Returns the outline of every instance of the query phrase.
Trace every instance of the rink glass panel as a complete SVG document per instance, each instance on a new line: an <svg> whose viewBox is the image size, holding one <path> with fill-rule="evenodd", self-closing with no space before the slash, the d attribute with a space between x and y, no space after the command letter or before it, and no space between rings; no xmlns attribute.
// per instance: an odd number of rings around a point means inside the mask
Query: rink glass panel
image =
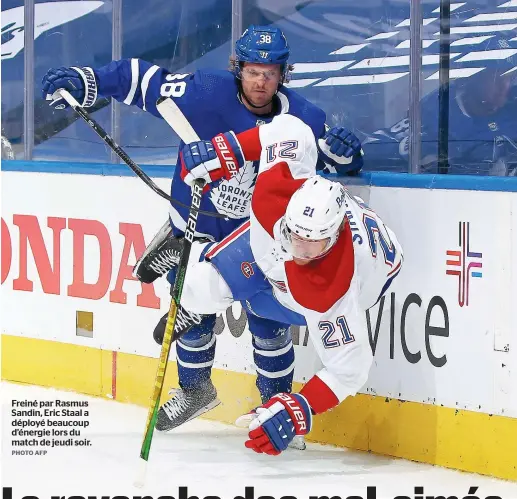
<svg viewBox="0 0 517 499"><path fill-rule="evenodd" d="M106 163L110 161L110 152L104 143L84 121L72 109L60 110L53 110L41 96L41 80L49 68L79 66L99 67L110 62L112 55L112 11L113 3L109 1L87 2L79 1L56 5L56 2L45 2L37 1L35 7L35 28L42 22L52 21L58 25L49 29L36 38L34 46L34 93L35 115L34 119L35 139L33 159L40 160ZM94 107L88 110L96 121L110 134L111 127L110 102L106 99L99 99Z"/></svg>
<svg viewBox="0 0 517 499"><path fill-rule="evenodd" d="M452 3L450 24L449 91L448 100L445 85L440 96L440 83L438 67L434 65L424 65L422 73L422 173L436 173L513 176L517 171L517 1L503 1L469 0L466 4ZM422 27L422 38L429 47L424 50L424 58L440 53L439 18ZM434 6L423 6L425 19L440 17ZM440 148L440 134L444 140ZM440 154L444 154L444 160L440 161Z"/></svg>
<svg viewBox="0 0 517 499"><path fill-rule="evenodd" d="M23 49L24 43L24 17L22 1L7 0L2 3L2 42L1 101L2 122L1 124L2 146L2 159L23 159L24 151L24 75Z"/></svg>
<svg viewBox="0 0 517 499"><path fill-rule="evenodd" d="M161 0L152 0L144 2L133 0L128 2L124 0L122 7L122 58L139 58L169 70L173 73L188 73L203 68L226 68L230 53L231 21L231 0L206 0L165 2ZM145 164L175 164L179 140L175 133L163 122L134 106L120 104L120 143L137 162Z"/></svg>
<svg viewBox="0 0 517 499"><path fill-rule="evenodd" d="M210 0L169 2L154 0L143 3L136 0L88 2L77 0L57 11L56 1L35 2L34 74L29 77L34 86L34 160L113 162L119 161L91 130L71 110L55 111L41 97L41 78L50 67L77 65L99 67L114 58L138 57L176 72L188 72L207 67L225 68L237 31L251 24L271 24L284 30L290 44L295 70L289 85L326 111L328 125L343 125L353 130L364 143L365 169L395 172L416 171L409 167L409 113L411 88L409 74L410 2L367 0L344 7L340 0L326 0L299 5L293 0L266 3L255 0ZM423 23L421 29L422 48L421 101L419 108L422 124L422 158L420 172L443 173L511 175L517 163L516 105L517 4L515 0L469 0L465 3L452 3L450 19L451 32L448 110L439 106L439 85L440 22L439 1L421 4ZM100 99L92 112L93 116L138 162L146 164L174 164L178 140L163 123L138 109ZM7 0L3 3L2 70L2 132L9 141L17 159L23 159L24 123L23 100L23 1ZM450 158L439 168L438 161L440 132ZM467 102L468 113L457 101L460 93ZM486 113L488 99L499 111Z"/></svg>

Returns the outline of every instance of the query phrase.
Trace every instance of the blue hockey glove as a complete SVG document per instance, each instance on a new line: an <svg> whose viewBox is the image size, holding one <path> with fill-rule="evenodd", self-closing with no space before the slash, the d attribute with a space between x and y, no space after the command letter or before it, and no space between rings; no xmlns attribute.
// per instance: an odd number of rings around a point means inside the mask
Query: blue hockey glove
<svg viewBox="0 0 517 499"><path fill-rule="evenodd" d="M191 143L184 146L180 152L181 170L181 177L187 185L192 185L195 180L201 178L205 180L207 184L217 181L224 178L229 179L236 175L238 171L244 164L244 158L241 147L234 133L232 131L215 136L211 141L200 141Z"/></svg>
<svg viewBox="0 0 517 499"><path fill-rule="evenodd" d="M309 405L305 397L299 394L278 393L264 404L256 409L257 416L252 420L249 426L249 438L244 445L258 453L265 453L271 455L277 455L286 449L296 435L305 435L311 430L312 420L312 413Z"/></svg>
<svg viewBox="0 0 517 499"><path fill-rule="evenodd" d="M77 67L68 68L64 67L58 68L51 68L42 79L42 95L45 100L51 100L50 105L56 109L63 109L69 106L65 100L57 96L53 97L54 93L60 89L65 89L80 103L82 107L88 107L93 106L97 98L97 87L95 77L91 68L85 67L81 68Z"/></svg>
<svg viewBox="0 0 517 499"><path fill-rule="evenodd" d="M317 141L320 159L329 167L328 172L344 174L357 173L363 168L363 153L360 140L351 131L343 127L334 127L326 131L325 135Z"/></svg>

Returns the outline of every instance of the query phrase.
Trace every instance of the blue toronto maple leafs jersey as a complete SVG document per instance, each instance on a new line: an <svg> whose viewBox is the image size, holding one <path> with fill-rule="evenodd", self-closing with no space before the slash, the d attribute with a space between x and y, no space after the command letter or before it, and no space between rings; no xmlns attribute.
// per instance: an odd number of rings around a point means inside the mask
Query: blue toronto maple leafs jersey
<svg viewBox="0 0 517 499"><path fill-rule="evenodd" d="M237 80L231 72L220 70L201 70L188 74L172 74L165 69L139 59L128 59L114 62L95 70L98 94L115 99L129 105L135 105L161 118L156 108L156 101L161 96L172 97L202 140L209 140L219 133L231 130L237 133L271 121L274 115L255 115L246 108L240 100ZM257 174L258 163L247 162L235 177L223 181L205 193L202 200L201 209L222 214L228 218L217 218L199 214L197 227L198 235L208 235L216 240L220 240L243 222L249 215L250 201ZM295 92L282 86L276 96L276 114L287 113L294 115L310 126L316 138L324 134L326 113ZM171 189L171 196L189 206L191 199L190 188L180 179L180 167L176 167ZM183 232L188 214L187 208L170 205L170 218L175 229Z"/></svg>
<svg viewBox="0 0 517 499"><path fill-rule="evenodd" d="M512 87L505 105L493 113L482 116L469 116L460 94L452 84L450 98L449 115L449 174L473 174L507 176L517 174L517 128L516 124L517 108L517 87ZM364 137L362 143L368 163L364 166L369 169L379 169L380 165L391 168L396 171L407 171L409 147L409 119L406 117L390 127L379 130ZM422 130L421 140L422 150L422 173L437 173L439 124L438 115L438 91L433 91L421 100Z"/></svg>

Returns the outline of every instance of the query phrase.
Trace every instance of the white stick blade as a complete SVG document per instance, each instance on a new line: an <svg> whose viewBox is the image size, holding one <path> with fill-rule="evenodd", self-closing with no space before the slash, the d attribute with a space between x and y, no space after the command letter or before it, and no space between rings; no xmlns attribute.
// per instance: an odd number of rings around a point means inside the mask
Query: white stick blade
<svg viewBox="0 0 517 499"><path fill-rule="evenodd" d="M172 99L167 97L160 97L157 102L156 106L158 111L164 119L180 138L186 144L200 140L199 137L183 113Z"/></svg>

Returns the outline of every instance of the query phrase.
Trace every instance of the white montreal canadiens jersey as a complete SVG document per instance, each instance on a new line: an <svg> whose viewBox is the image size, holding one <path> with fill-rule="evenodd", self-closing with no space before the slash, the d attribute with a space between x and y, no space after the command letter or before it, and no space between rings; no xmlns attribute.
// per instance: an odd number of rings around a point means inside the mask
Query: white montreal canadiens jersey
<svg viewBox="0 0 517 499"><path fill-rule="evenodd" d="M312 395L310 402L317 413L326 410L348 396L356 393L366 381L372 358L367 332L365 309L374 305L401 268L402 250L393 232L384 225L377 214L346 192L345 197L335 201L346 203L348 223L330 252L323 258L304 266L298 266L282 248L279 239L279 225L291 196L308 178L316 174L317 149L314 137L309 127L293 116L283 115L260 127L259 134L262 151L258 175L251 208L250 245L257 264L271 282L275 296L280 303L305 317L312 340L324 366L317 374L317 393L328 391L327 395L318 395L319 402L315 402ZM310 396L312 379L304 388ZM311 208L311 199L307 199L307 206Z"/></svg>

